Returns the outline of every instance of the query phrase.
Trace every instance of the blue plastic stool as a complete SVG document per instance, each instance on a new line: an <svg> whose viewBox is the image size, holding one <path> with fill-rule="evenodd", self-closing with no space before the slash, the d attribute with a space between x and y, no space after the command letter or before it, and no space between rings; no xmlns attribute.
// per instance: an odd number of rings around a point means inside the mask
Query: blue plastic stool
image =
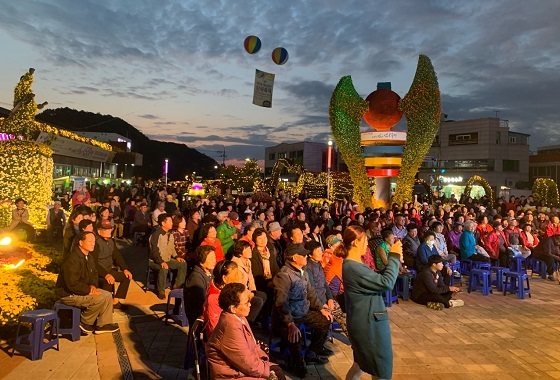
<svg viewBox="0 0 560 380"><path fill-rule="evenodd" d="M547 266L545 262L539 259L535 258L531 258L531 266L532 270L531 275L532 278L534 273L539 274L542 279L546 279L547 277Z"/></svg>
<svg viewBox="0 0 560 380"><path fill-rule="evenodd" d="M504 286L504 274L511 271L510 270L510 269L504 267L495 266L491 267L491 277L495 272L496 276L496 280L492 279L491 281L491 285L495 285L500 292L503 291Z"/></svg>
<svg viewBox="0 0 560 380"><path fill-rule="evenodd" d="M529 283L529 277L526 273L509 272L505 273L504 290L504 297L507 293L508 284L510 288L510 294L517 293L517 297L520 299L524 299L525 295L528 295L531 299L531 295ZM526 286L525 288L524 279L526 282Z"/></svg>
<svg viewBox="0 0 560 380"><path fill-rule="evenodd" d="M489 293L492 293L492 290L490 286L490 271L481 269L471 269L470 277L469 282L468 288L468 292L480 290L484 296L488 296Z"/></svg>
<svg viewBox="0 0 560 380"><path fill-rule="evenodd" d="M145 288L144 289L145 291L150 290L156 290L157 286L157 281L158 271L151 268L149 263L148 263L146 282ZM171 287L173 279L173 270L169 269L168 270L165 287L167 288Z"/></svg>
<svg viewBox="0 0 560 380"><path fill-rule="evenodd" d="M171 319L175 322L184 327L188 325L188 321L186 316L184 300L184 296L183 289L176 289L171 291L168 295L167 301L166 312L164 320L167 325L168 320ZM171 298L175 298L174 304L171 304Z"/></svg>
<svg viewBox="0 0 560 380"><path fill-rule="evenodd" d="M42 359L43 352L49 348L56 346L57 351L59 351L58 324L58 318L56 312L52 310L42 309L25 312L19 317L15 340L11 356L13 357L15 350L22 351L26 351L31 353L31 360L35 360ZM30 334L19 336L21 323L31 323L32 329ZM51 322L51 326L50 331L46 333L45 330L48 322Z"/></svg>
<svg viewBox="0 0 560 380"><path fill-rule="evenodd" d="M408 301L410 298L411 284L411 280L414 278L412 274L400 274L402 275L398 275L396 282L397 296L400 296L404 301Z"/></svg>
<svg viewBox="0 0 560 380"><path fill-rule="evenodd" d="M472 268L472 260L468 259L461 259L460 263L461 269L461 273L463 274L470 275L470 271Z"/></svg>
<svg viewBox="0 0 560 380"><path fill-rule="evenodd" d="M481 269L490 271L491 267L491 264L489 263L484 262L480 261L473 261L472 264L472 268L475 269Z"/></svg>
<svg viewBox="0 0 560 380"><path fill-rule="evenodd" d="M57 301L54 306L54 310L55 310L59 319L58 335L70 335L70 340L74 342L80 340L81 336L80 321L81 323L81 309L77 307L71 306L65 304L60 301Z"/></svg>
<svg viewBox="0 0 560 380"><path fill-rule="evenodd" d="M511 272L522 273L526 273L526 259L521 256L517 256L509 259L509 264L510 270ZM525 264L525 269L523 269L523 264Z"/></svg>
<svg viewBox="0 0 560 380"><path fill-rule="evenodd" d="M393 302L399 303L398 296L398 291L396 285L395 286L392 290L388 290L383 292L383 299L386 306L387 307L392 307Z"/></svg>

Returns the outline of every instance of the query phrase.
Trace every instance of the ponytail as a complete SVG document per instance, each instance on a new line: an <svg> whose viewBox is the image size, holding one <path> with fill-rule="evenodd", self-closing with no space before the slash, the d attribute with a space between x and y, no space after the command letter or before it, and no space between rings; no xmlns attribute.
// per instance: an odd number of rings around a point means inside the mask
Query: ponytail
<svg viewBox="0 0 560 380"><path fill-rule="evenodd" d="M335 249L333 253L335 256L344 259L346 259L348 255L348 251L344 245L345 244L339 244Z"/></svg>

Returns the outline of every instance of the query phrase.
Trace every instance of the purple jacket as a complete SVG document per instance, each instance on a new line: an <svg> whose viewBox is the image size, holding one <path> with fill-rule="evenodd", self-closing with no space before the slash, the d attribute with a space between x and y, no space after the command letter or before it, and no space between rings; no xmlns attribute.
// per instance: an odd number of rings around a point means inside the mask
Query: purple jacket
<svg viewBox="0 0 560 380"><path fill-rule="evenodd" d="M214 330L206 346L206 352L212 379L241 379L246 380L265 379L270 376L270 362L268 356L257 344L253 334L245 318L239 318L233 314L228 312L222 312L219 321Z"/></svg>

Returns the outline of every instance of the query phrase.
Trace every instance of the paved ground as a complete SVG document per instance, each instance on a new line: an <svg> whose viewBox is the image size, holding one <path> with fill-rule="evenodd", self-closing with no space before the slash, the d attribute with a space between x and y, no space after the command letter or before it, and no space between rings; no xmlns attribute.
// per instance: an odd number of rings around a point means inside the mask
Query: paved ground
<svg viewBox="0 0 560 380"><path fill-rule="evenodd" d="M479 293L463 293L459 296L465 301L465 307L437 312L410 302L401 301L390 309L390 316L394 350L394 379L560 379L560 324L558 320L560 312L560 285L535 277L531 281L532 299L518 300L515 295L504 296L496 292L486 297ZM164 305L152 292L145 293L133 283L126 301L130 306L126 312L115 311L115 319L121 327L120 334L85 337L74 343L62 338L60 351L48 350L41 361L32 362L21 356L9 357L7 342L0 343L0 378L21 380L26 378L47 379L187 379L187 372L182 368L188 329L173 325L166 326L161 320ZM309 379L342 379L351 364L352 352L345 339L338 337L332 346L335 354L327 366L309 366ZM122 251L136 279L141 283L145 280L147 252L144 248L127 247Z"/></svg>

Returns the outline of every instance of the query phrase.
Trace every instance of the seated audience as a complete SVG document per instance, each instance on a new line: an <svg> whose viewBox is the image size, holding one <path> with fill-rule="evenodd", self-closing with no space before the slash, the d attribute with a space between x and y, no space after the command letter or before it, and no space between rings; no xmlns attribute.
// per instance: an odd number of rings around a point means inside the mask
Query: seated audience
<svg viewBox="0 0 560 380"><path fill-rule="evenodd" d="M111 292L98 288L98 275L95 261L88 255L95 249L95 235L91 232L82 232L75 238L68 256L64 260L56 282L55 291L61 302L67 305L82 308L80 328L84 333L89 334L93 332L97 334L113 332L119 329L118 325L113 323L112 316L113 312Z"/></svg>
<svg viewBox="0 0 560 380"><path fill-rule="evenodd" d="M461 292L459 287L449 286L444 283L441 271L444 267L442 257L436 254L429 257L427 265L417 276L414 281L411 299L415 302L426 306L431 309L438 310L445 308L463 306L464 302L461 300L451 300L453 293Z"/></svg>
<svg viewBox="0 0 560 380"><path fill-rule="evenodd" d="M210 379L276 379L281 380L286 379L282 370L278 365L270 362L268 355L258 345L246 319L250 311L250 301L251 293L244 285L237 283L232 283L224 286L218 298L218 305L223 311L215 328L206 345L206 353L210 368Z"/></svg>
<svg viewBox="0 0 560 380"><path fill-rule="evenodd" d="M195 251L195 260L196 264L193 270L189 275L186 282L184 292L185 308L189 326L193 326L196 319L203 315L204 306L209 286L212 279L212 272L216 265L216 257L214 247L206 245L197 247Z"/></svg>
<svg viewBox="0 0 560 380"><path fill-rule="evenodd" d="M484 249L482 251L480 246L476 244L474 234L475 229L476 231L476 223L471 220L466 220L464 223L464 229L459 241L460 245L461 259L469 259L475 261L490 262L490 258Z"/></svg>
<svg viewBox="0 0 560 380"><path fill-rule="evenodd" d="M26 234L26 238L28 243L33 243L35 239L35 229L29 220L29 212L25 206L27 202L21 198L15 199L16 208L12 210L12 219L10 224L7 229L13 231L19 230L23 230Z"/></svg>

